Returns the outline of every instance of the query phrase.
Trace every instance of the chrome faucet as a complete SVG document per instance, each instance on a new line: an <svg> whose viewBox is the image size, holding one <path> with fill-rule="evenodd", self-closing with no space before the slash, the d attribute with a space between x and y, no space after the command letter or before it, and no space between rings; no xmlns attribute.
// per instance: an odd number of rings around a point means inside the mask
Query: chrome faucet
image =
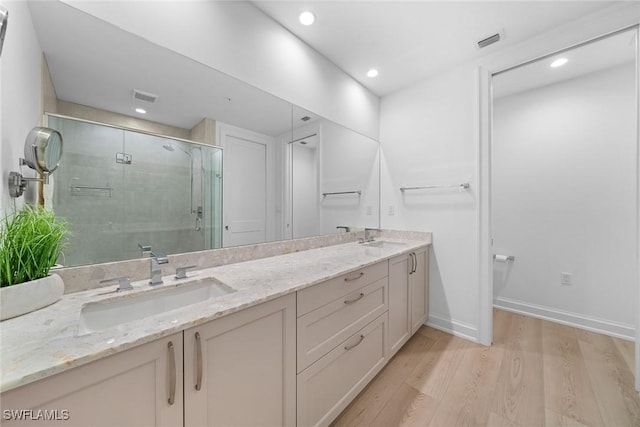
<svg viewBox="0 0 640 427"><path fill-rule="evenodd" d="M374 237L372 236L370 236L370 232L379 232L383 231L381 229L373 228L365 228L364 231L365 231L364 242L370 242L374 241Z"/></svg>
<svg viewBox="0 0 640 427"><path fill-rule="evenodd" d="M162 284L163 282L161 277L162 275L162 271L160 265L169 263L168 257L165 255L158 252L151 252L150 267L150 279L149 284L153 286Z"/></svg>

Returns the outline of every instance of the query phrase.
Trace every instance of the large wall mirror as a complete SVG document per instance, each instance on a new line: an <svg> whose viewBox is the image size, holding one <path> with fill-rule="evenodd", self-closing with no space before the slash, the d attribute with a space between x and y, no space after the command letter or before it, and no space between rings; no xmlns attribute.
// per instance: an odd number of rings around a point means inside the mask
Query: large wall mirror
<svg viewBox="0 0 640 427"><path fill-rule="evenodd" d="M47 125L62 132L66 149L53 184L44 187L42 201L69 222L73 234L62 265L72 266L130 259L148 255L152 251L169 254L344 232L341 227L379 227L379 146L378 142L190 59L145 40L61 2L31 2L29 7L46 63L43 72L43 95Z"/></svg>

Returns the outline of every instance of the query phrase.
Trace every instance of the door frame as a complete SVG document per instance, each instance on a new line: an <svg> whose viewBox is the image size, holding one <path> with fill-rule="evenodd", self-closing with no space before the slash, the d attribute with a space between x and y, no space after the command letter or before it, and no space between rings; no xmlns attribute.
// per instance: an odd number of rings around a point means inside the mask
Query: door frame
<svg viewBox="0 0 640 427"><path fill-rule="evenodd" d="M293 233L295 218L293 210L293 182L295 175L293 168L293 156L292 143L299 138L303 138L314 133L316 134L318 146L316 152L317 167L316 192L319 196L321 190L322 174L321 160L322 158L322 126L320 121L315 121L309 124L297 127L281 138L283 149L283 165L285 165L283 192L283 208L284 212L282 219L283 234L285 239L293 239ZM322 214L321 209L318 209L319 233L322 234ZM317 208L321 208L318 200Z"/></svg>
<svg viewBox="0 0 640 427"><path fill-rule="evenodd" d="M265 234L265 242L275 241L275 214L274 185L274 151L275 139L269 136L235 126L220 122L216 122L216 144L224 149L226 148L226 138L230 136L254 143L259 143L265 145L266 151L266 163L265 167L266 173ZM223 201L222 217L224 223L226 205ZM222 232L222 247L225 247L224 230ZM223 182L223 199L224 201L224 180ZM225 150L222 156L229 151ZM223 165L226 162L223 156Z"/></svg>
<svg viewBox="0 0 640 427"><path fill-rule="evenodd" d="M576 48L621 32L636 29L636 108L640 113L640 25L637 21L630 24L614 27L614 30L609 30L586 28L582 32L587 34L571 34L551 40L536 53L526 52L518 53L519 58L515 58L483 64L478 67L477 82L479 106L477 127L478 131L477 157L478 161L476 177L479 183L478 236L479 270L479 298L478 343L491 346L493 338L493 275L491 211L492 201L491 165L492 141L492 76L562 52ZM636 253L638 277L636 301L635 364L635 388L640 392L640 117L636 121L636 184L637 188L636 203Z"/></svg>

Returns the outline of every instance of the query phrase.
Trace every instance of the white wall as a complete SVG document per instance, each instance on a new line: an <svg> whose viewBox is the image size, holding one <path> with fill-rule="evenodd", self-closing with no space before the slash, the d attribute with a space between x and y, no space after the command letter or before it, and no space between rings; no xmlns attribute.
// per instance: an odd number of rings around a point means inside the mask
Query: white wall
<svg viewBox="0 0 640 427"><path fill-rule="evenodd" d="M433 231L433 249L430 256L430 315L429 322L472 339L476 337L478 288L477 219L477 197L475 175L476 121L477 113L475 67L467 66L445 73L382 99L381 108L382 181L381 204L381 218L382 228L428 231ZM470 190L447 189L400 192L400 187L454 184L470 182ZM388 215L391 208L395 215Z"/></svg>
<svg viewBox="0 0 640 427"><path fill-rule="evenodd" d="M492 181L493 236L495 253L515 255L516 261L508 264L496 263L494 267L494 299L497 305L605 331L634 339L637 273L635 258L636 246L636 153L635 63L617 67L495 100L493 112ZM560 285L561 272L572 272L573 286ZM494 87L500 84L500 77L494 79Z"/></svg>
<svg viewBox="0 0 640 427"><path fill-rule="evenodd" d="M378 206L379 202L379 145L376 141L331 122L325 120L320 123L320 193L335 192L361 191L361 195L354 194L332 195L321 197L320 206L320 234L342 232L335 227L340 226L377 228L379 224Z"/></svg>
<svg viewBox="0 0 640 427"><path fill-rule="evenodd" d="M249 3L228 1L134 2L81 1L63 0L75 7L157 44L166 47L246 82L303 108L374 138L378 137L379 125L379 99L336 66Z"/></svg>
<svg viewBox="0 0 640 427"><path fill-rule="evenodd" d="M380 110L380 137L382 149L381 198L381 227L432 231L434 244L431 256L429 324L486 344L491 344L491 295L488 269L491 264L489 253L488 203L489 199L488 110L490 103L488 84L491 73L587 40L628 25L637 24L640 19L640 11L637 5L627 3L617 5L603 12L563 26L508 49L504 49L425 80L381 99ZM469 176L470 188L467 192L451 191L416 193L402 197L398 187L464 180ZM389 215L389 206L394 206L394 215Z"/></svg>
<svg viewBox="0 0 640 427"><path fill-rule="evenodd" d="M0 120L1 126L0 159L2 178L0 185L0 216L12 208L15 200L18 207L27 199L32 201L37 184L30 183L30 192L19 199L12 199L7 190L9 171L19 171L19 158L24 156L24 141L30 129L41 124L41 50L33 26L27 4L19 1L4 1L3 4L9 12L9 21L0 63L0 90L1 96ZM34 172L25 166L23 170L25 176L35 176Z"/></svg>

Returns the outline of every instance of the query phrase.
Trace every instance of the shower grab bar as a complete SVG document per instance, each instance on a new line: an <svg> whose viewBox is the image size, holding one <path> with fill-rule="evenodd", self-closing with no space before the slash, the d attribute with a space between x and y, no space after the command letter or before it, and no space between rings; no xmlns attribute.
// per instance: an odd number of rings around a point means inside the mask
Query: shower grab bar
<svg viewBox="0 0 640 427"><path fill-rule="evenodd" d="M427 186L407 187L400 187L400 191L404 193L405 191L412 190L432 189L443 188L458 188L467 189L471 186L470 185L467 181L467 183L456 184L444 185L431 185Z"/></svg>
<svg viewBox="0 0 640 427"><path fill-rule="evenodd" d="M324 197L332 195L337 195L352 194L356 194L360 196L362 192L361 190L356 190L354 191L334 192L328 192L322 193L323 198Z"/></svg>

